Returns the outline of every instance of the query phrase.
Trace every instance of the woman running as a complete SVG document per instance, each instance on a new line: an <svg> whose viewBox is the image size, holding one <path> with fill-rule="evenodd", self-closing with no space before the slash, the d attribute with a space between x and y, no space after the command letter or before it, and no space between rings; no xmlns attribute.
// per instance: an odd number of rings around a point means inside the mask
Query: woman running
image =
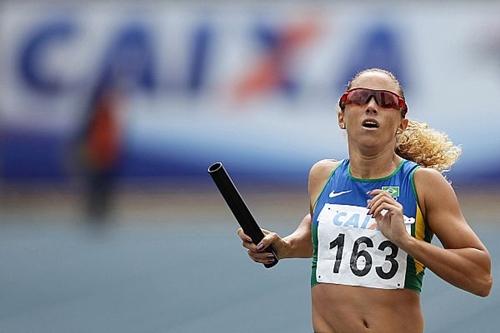
<svg viewBox="0 0 500 333"><path fill-rule="evenodd" d="M272 263L273 257L263 250L272 245L280 259L287 258L312 257L312 320L314 332L356 333L360 332L409 333L423 332L424 323L420 303L420 294L424 272L426 267L446 281L464 290L483 297L488 295L492 287L491 260L488 251L465 220L453 189L441 172L448 170L460 154L460 149L452 144L445 135L429 128L424 124L406 119L407 107L401 85L392 73L376 68L362 71L353 78L339 101L338 123L340 128L346 131L349 157L342 161L328 160L319 161L311 168L308 185L310 200L310 211L291 235L282 238L275 233L264 230L265 238L256 246L240 228L238 234L252 259L259 263ZM430 244L434 234L439 238L444 248Z"/></svg>

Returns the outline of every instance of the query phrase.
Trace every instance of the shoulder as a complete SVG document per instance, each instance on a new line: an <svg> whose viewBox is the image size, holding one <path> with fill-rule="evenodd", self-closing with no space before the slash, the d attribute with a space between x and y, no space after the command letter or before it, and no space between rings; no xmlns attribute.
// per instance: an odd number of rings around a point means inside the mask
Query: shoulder
<svg viewBox="0 0 500 333"><path fill-rule="evenodd" d="M311 168L309 173L308 188L309 193L311 200L311 202L315 202L333 170L342 162L330 159L325 159L315 163Z"/></svg>
<svg viewBox="0 0 500 333"><path fill-rule="evenodd" d="M434 169L430 168L422 167L418 167L414 174L414 181L416 186L424 189L429 188L433 186L444 186L449 187L450 185L443 175L438 171Z"/></svg>
<svg viewBox="0 0 500 333"><path fill-rule="evenodd" d="M309 184L323 181L331 174L331 172L342 162L331 159L325 159L317 162L311 167L309 174Z"/></svg>
<svg viewBox="0 0 500 333"><path fill-rule="evenodd" d="M439 203L440 206L445 207L450 201L454 203L457 200L452 186L440 172L431 168L420 167L415 171L414 178L415 189L417 192L419 199L419 203L424 211L434 205Z"/></svg>

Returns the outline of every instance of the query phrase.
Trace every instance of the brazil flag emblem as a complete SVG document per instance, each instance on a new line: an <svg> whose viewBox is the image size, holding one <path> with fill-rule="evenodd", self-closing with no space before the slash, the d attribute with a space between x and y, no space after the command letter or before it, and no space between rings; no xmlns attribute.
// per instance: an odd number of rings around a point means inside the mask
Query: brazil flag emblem
<svg viewBox="0 0 500 333"><path fill-rule="evenodd" d="M400 195L399 186L382 186L382 190L387 192L388 193L395 199L397 199L399 196Z"/></svg>

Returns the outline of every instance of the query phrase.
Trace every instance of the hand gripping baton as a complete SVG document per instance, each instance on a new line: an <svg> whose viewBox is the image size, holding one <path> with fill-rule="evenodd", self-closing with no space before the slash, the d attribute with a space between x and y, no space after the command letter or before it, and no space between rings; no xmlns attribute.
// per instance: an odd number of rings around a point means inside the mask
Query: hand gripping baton
<svg viewBox="0 0 500 333"><path fill-rule="evenodd" d="M208 171L223 197L245 234L251 238L254 244L258 244L264 237L264 235L248 208L227 172L221 162L217 162L209 166ZM274 256L274 263L263 265L267 268L272 267L278 263L278 258L272 246L267 247L264 252L271 252Z"/></svg>

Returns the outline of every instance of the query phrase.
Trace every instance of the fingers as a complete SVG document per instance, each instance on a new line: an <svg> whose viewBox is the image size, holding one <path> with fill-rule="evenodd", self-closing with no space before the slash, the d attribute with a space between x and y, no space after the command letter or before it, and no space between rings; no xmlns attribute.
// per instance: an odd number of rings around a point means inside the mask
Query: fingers
<svg viewBox="0 0 500 333"><path fill-rule="evenodd" d="M237 231L238 236L240 237L242 241L247 242L252 242L252 240L249 236L245 234L242 228L238 228ZM265 229L261 229L265 236L266 235L267 235L271 233L271 232Z"/></svg>
<svg viewBox="0 0 500 333"><path fill-rule="evenodd" d="M248 254L250 258L254 261L258 263L266 264L270 264L274 262L275 258L273 254L269 252L254 252L250 250L247 250Z"/></svg>
<svg viewBox="0 0 500 333"><path fill-rule="evenodd" d="M276 233L263 229L262 230L265 236L262 240L258 245L254 244L252 240L249 236L245 234L241 227L237 231L238 235L242 241L242 246L247 249L247 252L249 256L253 261L264 264L270 264L274 262L275 258L273 254L265 251L274 241L281 239Z"/></svg>
<svg viewBox="0 0 500 333"><path fill-rule="evenodd" d="M382 213L382 215L386 215L383 212L384 209L393 213L402 213L404 207L398 202L389 194L385 191L379 190L374 190L368 193L374 197L368 201L367 209L369 209L368 213L375 217Z"/></svg>
<svg viewBox="0 0 500 333"><path fill-rule="evenodd" d="M278 241L280 238L276 233L267 231L268 232L262 240L257 245L257 251L263 251L276 241Z"/></svg>
<svg viewBox="0 0 500 333"><path fill-rule="evenodd" d="M246 235L242 229L243 228L239 228L237 231L238 236L239 236L242 241L242 246L248 250L250 251L257 252L257 247L253 242L251 238L247 235Z"/></svg>
<svg viewBox="0 0 500 333"><path fill-rule="evenodd" d="M256 262L264 264L270 264L274 262L275 258L273 254L269 252L267 252L267 248L274 242L280 239L276 233L272 232L268 232L262 240L256 245L252 243L247 247L248 251L247 251L250 258Z"/></svg>
<svg viewBox="0 0 500 333"><path fill-rule="evenodd" d="M237 231L238 236L240 237L242 241L247 242L252 242L252 240L249 236L245 234L242 228L238 228Z"/></svg>
<svg viewBox="0 0 500 333"><path fill-rule="evenodd" d="M403 206L398 202L389 194L385 191L379 190L373 190L368 194L373 195L372 199L368 200L367 208L369 209L368 214L372 215L375 219L379 219L384 216L388 211L391 215L398 214L402 215L403 211Z"/></svg>
<svg viewBox="0 0 500 333"><path fill-rule="evenodd" d="M382 202L373 210L373 214L372 214L375 219L383 218L388 213L392 215L400 213L401 209L397 206L386 202Z"/></svg>

